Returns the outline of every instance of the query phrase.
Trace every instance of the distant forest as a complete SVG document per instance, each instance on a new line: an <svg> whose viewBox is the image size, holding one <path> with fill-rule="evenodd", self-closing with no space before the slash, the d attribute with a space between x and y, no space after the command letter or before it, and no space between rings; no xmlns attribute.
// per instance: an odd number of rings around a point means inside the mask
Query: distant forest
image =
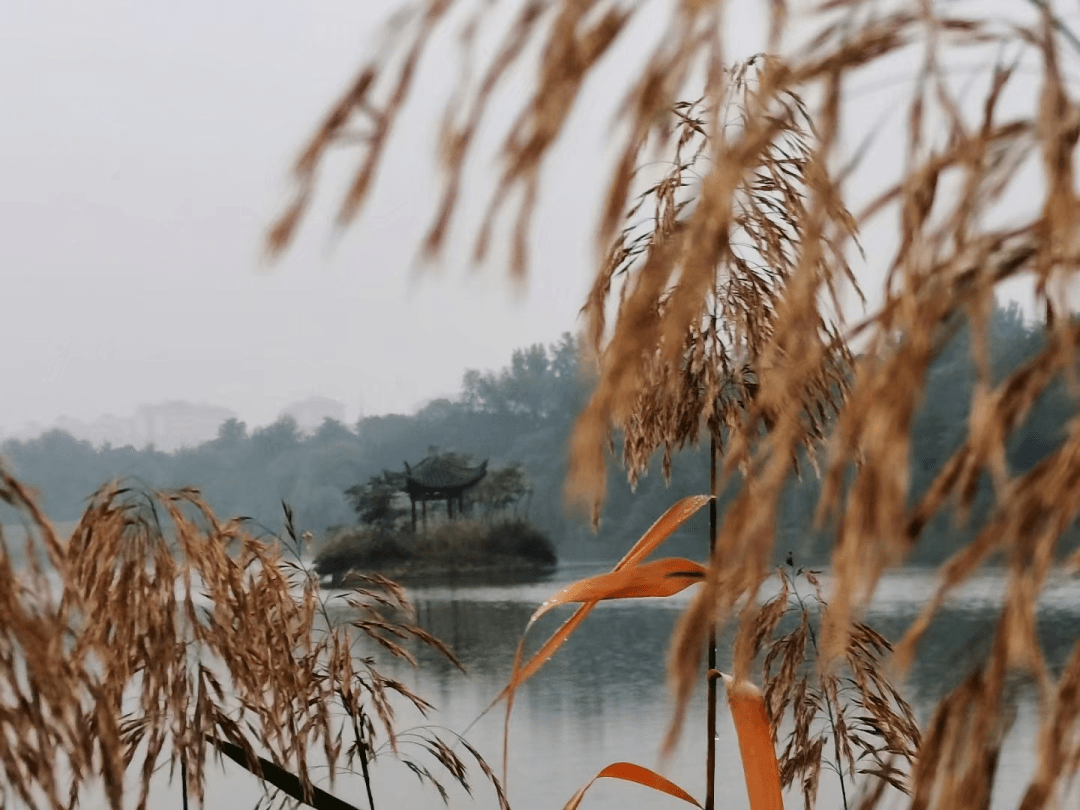
<svg viewBox="0 0 1080 810"><path fill-rule="evenodd" d="M617 468L618 444L600 534L595 538L582 519L564 514L562 494L568 436L590 389L574 338L567 333L557 343L514 350L510 365L497 372L467 371L455 399L435 399L415 414L365 417L352 427L330 418L308 435L289 417L253 430L234 418L222 423L215 440L168 453L149 448L94 446L62 430L51 430L32 440L0 443L0 456L9 469L38 491L47 513L56 521L77 520L89 495L113 477L150 488L198 487L220 516L246 516L270 533L281 531L283 500L293 508L297 525L321 538L329 528L357 521L344 491L387 469L396 471L427 456L430 447L490 462L493 467L521 463L531 488L526 517L553 538L563 559L599 559L619 556L677 497L708 490L708 448L687 449L674 458L671 486L665 486L658 467L632 492ZM915 496L925 490L966 431L968 403L976 378L967 326L959 323L931 369L926 399L917 415L910 473ZM1028 470L1061 442L1063 428L1074 411L1071 394L1058 385L1043 396L1009 446L1008 460L1014 473ZM791 550L799 563L822 564L829 540L811 529L818 486L812 468L803 464L802 478L792 477L782 517L778 559ZM1018 307L995 310L990 331L990 351L995 379L1030 357L1044 343L1043 328L1026 326ZM962 527L946 521L933 525L912 559L919 564L939 561L973 533L993 496L989 481L984 481L973 517ZM698 515L669 546L670 552L702 558L704 517Z"/></svg>

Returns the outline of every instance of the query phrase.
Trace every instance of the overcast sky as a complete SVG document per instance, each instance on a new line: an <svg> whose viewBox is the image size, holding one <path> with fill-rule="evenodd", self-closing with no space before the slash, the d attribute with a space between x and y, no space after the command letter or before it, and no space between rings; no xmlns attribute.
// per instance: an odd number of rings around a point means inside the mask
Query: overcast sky
<svg viewBox="0 0 1080 810"><path fill-rule="evenodd" d="M432 134L451 73L450 43L432 55L361 223L337 239L330 224L337 193L354 160L347 153L330 165L329 180L294 249L271 268L261 263L261 240L266 227L287 199L289 162L374 42L374 29L396 0L189 0L181 4L123 0L4 0L0 13L0 437L31 421L45 424L63 415L89 420L106 413L127 415L139 404L181 399L224 405L255 425L270 422L289 403L318 393L347 403L348 416L410 410L432 397L455 394L464 369L502 367L515 348L572 331L591 276L592 207L601 176L594 166L607 120L604 102L617 96L601 85L576 121L578 135L561 144L538 216L533 271L523 296L512 295L498 265L473 275L461 249L453 250L435 274L414 278L411 265L433 201ZM760 48L760 30L753 19L729 18L743 55ZM880 92L867 95L867 122L892 103ZM477 210L487 201L480 194L469 197Z"/></svg>
<svg viewBox="0 0 1080 810"><path fill-rule="evenodd" d="M498 368L515 347L554 339L574 325L588 279L588 232L580 217L553 205L540 212L545 246L525 296L512 295L497 268L475 277L458 251L434 277L412 278L413 257L432 201L432 115L413 107L362 223L337 240L330 225L336 190L332 182L295 248L271 268L261 262L261 235L288 196L287 167L312 128L357 68L391 2L243 0L151 3L117 0L8 0L0 5L0 293L0 436L28 421L46 423L63 414L87 420L104 413L129 414L140 403L182 399L223 404L255 424L273 420L286 403L318 393L347 403L350 416L411 409L431 397L455 393L465 368ZM440 71L426 71L435 78L425 95L438 97ZM352 164L347 156L333 166L343 178Z"/></svg>

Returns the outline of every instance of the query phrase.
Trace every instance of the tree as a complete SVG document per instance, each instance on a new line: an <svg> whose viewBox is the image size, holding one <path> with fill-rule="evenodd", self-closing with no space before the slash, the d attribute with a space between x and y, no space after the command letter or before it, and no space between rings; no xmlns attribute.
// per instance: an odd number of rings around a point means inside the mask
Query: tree
<svg viewBox="0 0 1080 810"><path fill-rule="evenodd" d="M264 457L272 457L295 447L300 442L300 431L295 418L290 415L283 415L275 422L268 426L256 429L251 437L256 453Z"/></svg>
<svg viewBox="0 0 1080 810"><path fill-rule="evenodd" d="M352 443L355 439L355 434L339 420L326 416L323 421L317 429L313 437L316 443L321 446L328 446L338 442Z"/></svg>
<svg viewBox="0 0 1080 810"><path fill-rule="evenodd" d="M234 449L248 438L246 424L235 418L230 418L222 423L219 427L217 437L217 441L222 447L227 448Z"/></svg>
<svg viewBox="0 0 1080 810"><path fill-rule="evenodd" d="M363 523L385 530L392 530L400 518L405 516L408 510L396 504L402 491L403 475L383 470L381 475L371 476L365 484L354 485L345 491L353 508Z"/></svg>
<svg viewBox="0 0 1080 810"><path fill-rule="evenodd" d="M516 463L503 467L489 470L484 478L468 492L467 498L470 502L481 506L488 515L510 509L516 517L523 501L533 493L521 464Z"/></svg>

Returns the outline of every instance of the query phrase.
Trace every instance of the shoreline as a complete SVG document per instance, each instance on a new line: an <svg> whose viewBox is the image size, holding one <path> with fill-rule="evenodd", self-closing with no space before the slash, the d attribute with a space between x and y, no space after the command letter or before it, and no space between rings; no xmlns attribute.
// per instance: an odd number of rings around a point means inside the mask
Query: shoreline
<svg viewBox="0 0 1080 810"><path fill-rule="evenodd" d="M552 575L558 567L558 562L546 562L499 555L487 561L474 560L448 563L444 561L424 560L412 560L377 566L359 566L320 577L320 588L341 589L349 587L350 575L380 575L403 585L440 585L449 582L462 582L470 584L512 584L544 580Z"/></svg>

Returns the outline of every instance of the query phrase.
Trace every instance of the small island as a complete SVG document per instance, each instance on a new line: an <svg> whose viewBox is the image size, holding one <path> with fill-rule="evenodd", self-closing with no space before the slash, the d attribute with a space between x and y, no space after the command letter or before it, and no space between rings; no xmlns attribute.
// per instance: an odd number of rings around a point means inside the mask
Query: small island
<svg viewBox="0 0 1080 810"><path fill-rule="evenodd" d="M314 560L316 572L329 587L347 586L350 575L378 574L408 583L439 581L449 578L494 582L519 581L543 577L554 569L557 558L550 540L524 517L531 491L520 464L489 470L487 460L476 466L466 457L429 448L429 455L414 466L405 461L403 472L383 470L381 474L346 490L360 523L334 531Z"/></svg>

